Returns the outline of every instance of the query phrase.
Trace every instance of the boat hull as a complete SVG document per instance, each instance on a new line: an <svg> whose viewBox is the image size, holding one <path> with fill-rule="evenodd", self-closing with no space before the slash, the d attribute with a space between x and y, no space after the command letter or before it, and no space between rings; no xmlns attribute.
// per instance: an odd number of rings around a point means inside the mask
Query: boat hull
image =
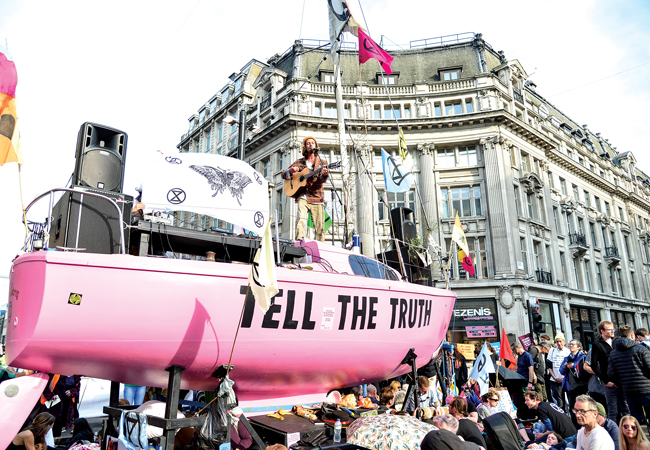
<svg viewBox="0 0 650 450"><path fill-rule="evenodd" d="M377 381L406 373L410 367L399 364L410 348L415 348L418 366L424 365L439 348L447 330L455 299L454 292L407 283L340 274L277 268L278 283L281 290L269 312L263 314L247 290L250 265L129 256L55 252L35 252L22 255L13 262L10 280L7 335L8 362L13 366L66 375L78 374L134 384L165 387L168 381L167 366L176 365L184 367L181 384L184 389L212 390L218 383L212 375L217 368L228 363L235 338L231 377L240 400L256 400L305 395L363 382Z"/></svg>

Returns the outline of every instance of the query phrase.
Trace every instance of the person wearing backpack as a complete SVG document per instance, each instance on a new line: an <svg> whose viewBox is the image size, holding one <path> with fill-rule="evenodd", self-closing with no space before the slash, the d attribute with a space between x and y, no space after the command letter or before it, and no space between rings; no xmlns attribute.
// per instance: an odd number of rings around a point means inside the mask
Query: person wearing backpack
<svg viewBox="0 0 650 450"><path fill-rule="evenodd" d="M546 341L542 341L538 344L530 347L527 351L532 355L534 366L534 370L536 377L536 382L534 385L534 390L538 392L542 395L542 401L546 401L547 397L545 385L546 361L546 357L551 347L551 343Z"/></svg>

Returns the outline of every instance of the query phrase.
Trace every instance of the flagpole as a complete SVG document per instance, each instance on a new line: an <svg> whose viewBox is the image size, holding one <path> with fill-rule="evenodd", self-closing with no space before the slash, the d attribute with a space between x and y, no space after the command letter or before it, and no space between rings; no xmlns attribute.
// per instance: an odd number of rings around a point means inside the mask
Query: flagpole
<svg viewBox="0 0 650 450"><path fill-rule="evenodd" d="M457 245L453 240L450 244L450 253L447 268L447 276L445 289L447 290L449 289L450 277L451 273L450 272L450 268L452 260L452 256L453 258L455 254L452 250L452 246L456 245L456 251L457 253Z"/></svg>
<svg viewBox="0 0 650 450"><path fill-rule="evenodd" d="M18 164L19 186L21 202L21 206L23 215L23 220L25 228L26 234L26 242L29 238L29 231L26 218L26 213L24 205L22 186L21 169L22 164Z"/></svg>
<svg viewBox="0 0 650 450"><path fill-rule="evenodd" d="M344 106L342 98L342 87L340 65L340 34L335 42L334 59L335 94L337 109L337 116L339 136L339 145L343 167L342 174L343 193L344 200L343 204L344 216L344 245L349 242L350 232L351 213L350 208L351 197L350 188L350 175L351 167L347 152L347 142L345 133Z"/></svg>

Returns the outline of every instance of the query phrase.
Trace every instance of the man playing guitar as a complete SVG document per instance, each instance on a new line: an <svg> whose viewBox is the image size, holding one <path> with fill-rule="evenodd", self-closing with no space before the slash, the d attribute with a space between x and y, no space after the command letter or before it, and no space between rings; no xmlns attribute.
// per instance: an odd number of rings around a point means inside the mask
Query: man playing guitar
<svg viewBox="0 0 650 450"><path fill-rule="evenodd" d="M311 212L315 230L315 239L319 241L324 241L324 195L323 184L328 180L328 175L327 162L317 155L318 147L315 138L311 137L306 137L303 141L302 151L303 157L295 161L288 169L283 172L283 179L290 179L292 175L305 169L312 171L322 169L319 174L307 180L303 193L295 199L298 204L298 219L296 224L295 239L300 241L304 238L306 233L308 212Z"/></svg>

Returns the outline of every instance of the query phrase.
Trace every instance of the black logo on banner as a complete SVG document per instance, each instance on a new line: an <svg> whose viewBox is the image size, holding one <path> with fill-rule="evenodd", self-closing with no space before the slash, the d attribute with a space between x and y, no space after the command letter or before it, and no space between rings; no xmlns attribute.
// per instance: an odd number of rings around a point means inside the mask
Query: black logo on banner
<svg viewBox="0 0 650 450"><path fill-rule="evenodd" d="M205 177L210 185L212 190L216 192L211 196L214 197L218 194L223 193L227 187L231 194L238 202L240 206L245 187L252 183L251 179L242 172L228 170L217 167L190 165L190 168Z"/></svg>
<svg viewBox="0 0 650 450"><path fill-rule="evenodd" d="M186 192L179 188L174 188L169 191L168 190L167 199L171 204L180 204L184 202L186 198Z"/></svg>
<svg viewBox="0 0 650 450"><path fill-rule="evenodd" d="M258 212L255 213L254 218L254 222L257 227L261 229L264 224L264 218L262 213L258 211Z"/></svg>
<svg viewBox="0 0 650 450"><path fill-rule="evenodd" d="M366 37L365 39L364 37L363 45L366 50L377 55L380 55L379 51L376 48L370 40Z"/></svg>
<svg viewBox="0 0 650 450"><path fill-rule="evenodd" d="M403 174L400 167L394 157L390 156L387 158L388 168L388 173L390 176L392 181L399 187L406 177L411 174L411 172L407 172Z"/></svg>
<svg viewBox="0 0 650 450"><path fill-rule="evenodd" d="M259 280L259 263L257 262L253 262L252 273L253 282L258 286L264 288L265 286L260 283Z"/></svg>
<svg viewBox="0 0 650 450"><path fill-rule="evenodd" d="M182 162L182 160L178 158L169 156L164 159L169 163L174 164L181 164Z"/></svg>
<svg viewBox="0 0 650 450"><path fill-rule="evenodd" d="M347 6L345 2L341 1L340 3L342 8L342 12L338 13L335 9L332 3L333 3L332 0L328 0L328 2L329 8L332 13L339 21L343 22L347 21L350 17L350 13Z"/></svg>

